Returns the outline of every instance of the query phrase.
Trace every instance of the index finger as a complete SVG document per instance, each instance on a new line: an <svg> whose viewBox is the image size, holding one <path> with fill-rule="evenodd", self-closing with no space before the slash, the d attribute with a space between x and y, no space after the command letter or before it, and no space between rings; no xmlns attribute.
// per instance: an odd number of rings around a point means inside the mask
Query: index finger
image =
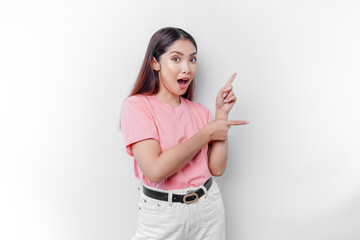
<svg viewBox="0 0 360 240"><path fill-rule="evenodd" d="M225 85L230 85L230 87L235 78L237 74L238 73L234 73L230 78Z"/></svg>
<svg viewBox="0 0 360 240"><path fill-rule="evenodd" d="M234 120L228 120L227 123L227 125L231 125L229 126L234 125L244 125L250 123L248 121L244 121Z"/></svg>

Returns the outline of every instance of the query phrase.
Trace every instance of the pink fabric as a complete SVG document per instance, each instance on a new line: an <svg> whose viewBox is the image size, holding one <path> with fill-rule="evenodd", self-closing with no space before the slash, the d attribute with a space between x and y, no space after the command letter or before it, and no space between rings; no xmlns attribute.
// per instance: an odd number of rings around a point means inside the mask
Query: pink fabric
<svg viewBox="0 0 360 240"><path fill-rule="evenodd" d="M133 157L131 148L131 144L147 139L154 139L159 141L162 152L173 146L186 140L192 136L209 122L213 120L208 109L199 103L193 102L181 97L181 104L175 108L170 105L159 100L156 96L137 95L127 98L123 104L121 114L121 127L125 140L127 153ZM135 176L148 186L166 190L181 189L192 187L196 187L204 183L211 175L208 168L208 162L207 155L208 145L205 145L191 161L175 174L157 184L147 179L134 159Z"/></svg>

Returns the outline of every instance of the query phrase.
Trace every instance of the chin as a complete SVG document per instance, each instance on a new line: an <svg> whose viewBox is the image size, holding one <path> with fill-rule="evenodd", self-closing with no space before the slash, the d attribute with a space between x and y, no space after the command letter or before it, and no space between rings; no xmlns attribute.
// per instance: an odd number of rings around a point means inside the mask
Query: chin
<svg viewBox="0 0 360 240"><path fill-rule="evenodd" d="M179 92L179 94L177 95L181 96L185 94L187 90L187 89L184 91Z"/></svg>

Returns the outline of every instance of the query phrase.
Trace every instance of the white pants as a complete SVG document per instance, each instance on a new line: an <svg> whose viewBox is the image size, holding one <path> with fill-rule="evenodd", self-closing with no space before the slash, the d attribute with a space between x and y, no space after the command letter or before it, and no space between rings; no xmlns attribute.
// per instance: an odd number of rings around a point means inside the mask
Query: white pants
<svg viewBox="0 0 360 240"><path fill-rule="evenodd" d="M146 196L141 191L139 203L138 216L138 225L136 233L132 239L135 240L143 239L150 240L225 240L225 215L223 203L220 191L214 179L212 185L205 195L200 198L196 202L189 204L174 202L174 203L153 199ZM171 192L179 194L185 194L189 190L195 190L199 188L191 188L180 190L172 190Z"/></svg>

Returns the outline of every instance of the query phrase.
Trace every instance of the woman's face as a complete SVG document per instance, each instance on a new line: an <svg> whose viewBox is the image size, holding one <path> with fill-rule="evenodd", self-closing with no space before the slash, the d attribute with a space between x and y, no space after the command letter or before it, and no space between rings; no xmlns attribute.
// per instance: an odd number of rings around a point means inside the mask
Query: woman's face
<svg viewBox="0 0 360 240"><path fill-rule="evenodd" d="M159 93L168 93L179 96L183 95L192 81L195 75L197 70L196 55L196 49L194 45L189 40L183 39L179 39L174 42L160 58L159 63L153 58L153 68L158 71L160 84L159 89Z"/></svg>

